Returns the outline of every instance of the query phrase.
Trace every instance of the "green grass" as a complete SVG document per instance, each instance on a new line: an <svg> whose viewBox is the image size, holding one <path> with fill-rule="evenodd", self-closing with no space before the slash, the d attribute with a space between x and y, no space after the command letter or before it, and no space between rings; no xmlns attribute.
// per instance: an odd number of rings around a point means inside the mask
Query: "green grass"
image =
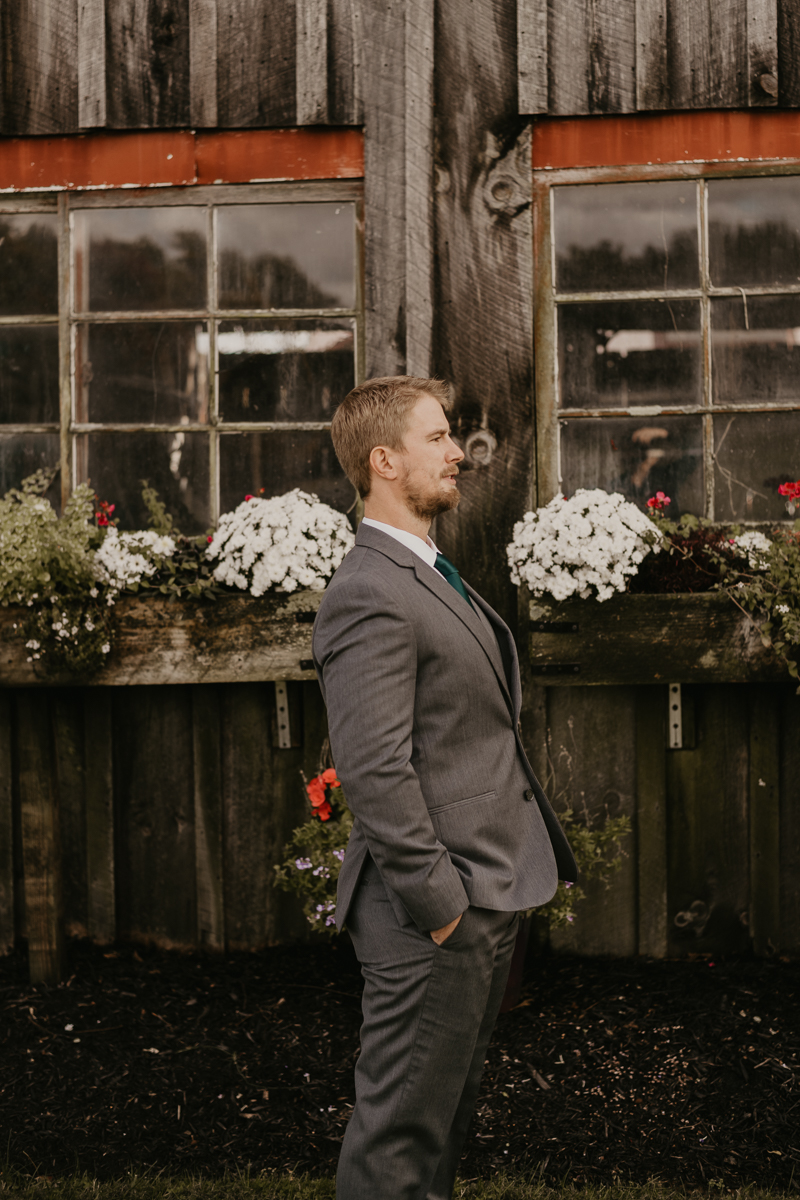
<svg viewBox="0 0 800 1200"><path fill-rule="evenodd" d="M13 1197L22 1200L335 1200L335 1185L332 1179L312 1180L304 1177L234 1176L213 1180L185 1176L173 1178L162 1175L131 1175L113 1181L99 1182L88 1177L74 1177L62 1179L28 1178L9 1171L0 1171L0 1197ZM568 1184L555 1188L529 1178L500 1175L489 1181L472 1180L458 1181L453 1200L684 1200L688 1196L732 1197L736 1200L783 1200L787 1193L767 1191L754 1185L732 1190L712 1181L707 1189L692 1192L654 1180L643 1184L620 1183L602 1186L575 1186Z"/></svg>

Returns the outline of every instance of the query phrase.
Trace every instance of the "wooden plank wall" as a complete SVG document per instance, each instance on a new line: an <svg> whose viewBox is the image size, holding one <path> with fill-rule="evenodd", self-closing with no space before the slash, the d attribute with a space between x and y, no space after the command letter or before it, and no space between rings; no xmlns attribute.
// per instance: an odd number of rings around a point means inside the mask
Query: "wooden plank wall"
<svg viewBox="0 0 800 1200"><path fill-rule="evenodd" d="M797 52L800 21L796 0L519 0L519 112L530 114L569 115L688 109L778 106L795 107L800 103L800 72Z"/></svg>

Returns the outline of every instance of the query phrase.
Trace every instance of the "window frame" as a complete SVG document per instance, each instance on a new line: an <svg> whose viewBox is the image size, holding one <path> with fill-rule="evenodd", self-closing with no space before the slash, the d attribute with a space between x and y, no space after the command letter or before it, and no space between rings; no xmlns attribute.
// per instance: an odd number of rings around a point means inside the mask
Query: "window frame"
<svg viewBox="0 0 800 1200"><path fill-rule="evenodd" d="M217 344L217 322L250 319L269 321L322 318L354 321L354 382L363 382L365 370L364 266L364 209L363 180L345 179L110 189L0 196L0 214L58 214L58 314L0 316L0 326L58 326L60 422L56 423L0 423L0 435L59 434L62 507L79 481L79 437L93 432L202 433L208 436L210 521L216 525L220 514L219 439L226 434L330 430L330 421L225 421L219 417L219 356ZM323 202L353 203L355 207L353 260L355 275L355 302L353 308L320 308L220 309L216 293L218 257L215 210L220 205ZM72 234L72 214L81 210L105 208L186 207L205 207L207 240L206 306L192 310L106 311L79 311L75 304L74 271L75 240ZM122 421L105 423L77 421L76 339L79 325L187 320L206 322L209 336L208 422L142 424Z"/></svg>
<svg viewBox="0 0 800 1200"><path fill-rule="evenodd" d="M653 163L643 165L539 168L533 171L534 376L536 428L532 505L542 506L561 493L560 429L564 419L586 420L628 416L641 417L700 415L702 423L702 445L706 519L715 520L714 439L713 416L728 413L800 411L784 404L764 403L714 404L710 326L712 298L723 297L800 294L800 284L716 288L710 281L708 255L708 183L716 179L800 175L800 157L769 162L759 160ZM554 188L559 186L692 180L697 184L697 215L700 286L696 288L637 289L561 293L556 290L555 245L553 234ZM694 299L700 302L702 392L700 405L651 405L587 409L559 407L557 310L563 304L644 299ZM745 520L739 524L764 524Z"/></svg>

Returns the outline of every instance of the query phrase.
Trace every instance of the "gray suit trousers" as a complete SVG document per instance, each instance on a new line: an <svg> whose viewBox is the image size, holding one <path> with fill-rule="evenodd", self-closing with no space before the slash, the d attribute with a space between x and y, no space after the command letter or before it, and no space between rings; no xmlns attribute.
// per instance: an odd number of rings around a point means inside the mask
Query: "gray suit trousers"
<svg viewBox="0 0 800 1200"><path fill-rule="evenodd" d="M412 923L400 924L375 864L369 859L350 908L348 926L365 978L360 1056L355 1069L356 1104L346 1131L337 1174L337 1200L450 1200L459 1160L479 1088L487 1048L504 993L517 930L518 914L470 907L442 947Z"/></svg>

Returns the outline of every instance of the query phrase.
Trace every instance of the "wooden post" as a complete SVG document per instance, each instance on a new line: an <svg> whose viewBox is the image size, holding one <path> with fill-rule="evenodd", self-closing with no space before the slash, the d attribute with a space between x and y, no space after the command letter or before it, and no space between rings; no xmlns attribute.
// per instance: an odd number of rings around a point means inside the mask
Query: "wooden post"
<svg viewBox="0 0 800 1200"><path fill-rule="evenodd" d="M749 804L750 876L750 907L749 926L756 954L765 955L777 951L780 946L780 859L779 760L780 691L768 685L752 685L749 690L750 712Z"/></svg>
<svg viewBox="0 0 800 1200"><path fill-rule="evenodd" d="M667 840L666 817L666 724L667 704L664 686L638 688L636 723L636 757L637 801L636 824L638 883L638 953L662 959L667 953Z"/></svg>
<svg viewBox="0 0 800 1200"><path fill-rule="evenodd" d="M14 942L14 884L13 861L12 779L11 724L9 697L7 690L0 690L0 954L10 950Z"/></svg>
<svg viewBox="0 0 800 1200"><path fill-rule="evenodd" d="M105 689L87 690L84 701L86 841L88 907L88 934L94 941L102 944L112 942L116 936L115 860L113 803L112 712L109 693Z"/></svg>
<svg viewBox="0 0 800 1200"><path fill-rule="evenodd" d="M26 689L17 694L17 730L19 783L25 900L25 932L28 942L31 983L57 984L63 975L63 938L61 904L61 873L58 801L49 698L47 694Z"/></svg>
<svg viewBox="0 0 800 1200"><path fill-rule="evenodd" d="M197 900L197 932L199 944L212 950L223 950L225 945L223 876L223 823L221 737L221 712L218 689L208 685L192 686L195 844Z"/></svg>

